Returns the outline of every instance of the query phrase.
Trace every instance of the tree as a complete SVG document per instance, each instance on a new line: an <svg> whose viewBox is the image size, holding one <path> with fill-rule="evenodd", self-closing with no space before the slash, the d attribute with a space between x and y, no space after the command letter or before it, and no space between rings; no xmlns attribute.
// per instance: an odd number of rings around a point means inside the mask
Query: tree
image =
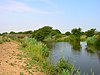
<svg viewBox="0 0 100 75"><path fill-rule="evenodd" d="M23 32L19 32L16 34L23 34Z"/></svg>
<svg viewBox="0 0 100 75"><path fill-rule="evenodd" d="M1 32L0 35L2 35Z"/></svg>
<svg viewBox="0 0 100 75"><path fill-rule="evenodd" d="M73 29L72 29L71 33L76 36L80 36L81 32L81 28L77 28L79 29L75 28Z"/></svg>
<svg viewBox="0 0 100 75"><path fill-rule="evenodd" d="M53 30L52 30L50 34L52 36L59 34L61 34L61 32L57 29Z"/></svg>
<svg viewBox="0 0 100 75"><path fill-rule="evenodd" d="M65 34L66 35L70 35L71 33L67 31Z"/></svg>
<svg viewBox="0 0 100 75"><path fill-rule="evenodd" d="M39 30L34 30L32 34L32 37L36 37L35 36L38 31Z"/></svg>
<svg viewBox="0 0 100 75"><path fill-rule="evenodd" d="M9 33L5 32L3 33L1 34L4 35L5 35Z"/></svg>
<svg viewBox="0 0 100 75"><path fill-rule="evenodd" d="M13 31L11 31L10 34L15 34L15 32Z"/></svg>
<svg viewBox="0 0 100 75"><path fill-rule="evenodd" d="M81 32L81 28L77 28L79 29L75 28L73 29L72 29L71 33L74 35L77 41L80 41Z"/></svg>
<svg viewBox="0 0 100 75"><path fill-rule="evenodd" d="M34 31L32 36L39 41L43 41L45 37L48 37L46 36L50 35L51 31L52 31L52 27L46 26L43 27L39 29Z"/></svg>
<svg viewBox="0 0 100 75"><path fill-rule="evenodd" d="M87 36L87 37L91 37L91 36L95 35L95 33L96 29L91 29L85 32Z"/></svg>
<svg viewBox="0 0 100 75"><path fill-rule="evenodd" d="M46 37L51 33L52 29L52 27L48 26L43 26L45 27L38 29L43 32L41 33Z"/></svg>
<svg viewBox="0 0 100 75"><path fill-rule="evenodd" d="M45 37L42 32L43 31L39 31L35 34L34 38L38 41L43 41Z"/></svg>
<svg viewBox="0 0 100 75"><path fill-rule="evenodd" d="M23 32L23 34L32 34L32 31L30 30L28 31Z"/></svg>

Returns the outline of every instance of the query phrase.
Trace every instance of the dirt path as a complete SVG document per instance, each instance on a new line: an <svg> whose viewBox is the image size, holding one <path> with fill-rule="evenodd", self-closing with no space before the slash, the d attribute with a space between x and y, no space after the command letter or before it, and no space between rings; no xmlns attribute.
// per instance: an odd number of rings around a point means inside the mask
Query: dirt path
<svg viewBox="0 0 100 75"><path fill-rule="evenodd" d="M0 44L0 75L43 75L41 73L37 72L33 72L33 74L28 74L30 73L26 70L21 67L27 65L24 63L28 60L27 59L23 57L19 58L20 54L22 54L24 53L20 50L18 50L18 46L17 42L13 41L11 42L6 42L2 44Z"/></svg>

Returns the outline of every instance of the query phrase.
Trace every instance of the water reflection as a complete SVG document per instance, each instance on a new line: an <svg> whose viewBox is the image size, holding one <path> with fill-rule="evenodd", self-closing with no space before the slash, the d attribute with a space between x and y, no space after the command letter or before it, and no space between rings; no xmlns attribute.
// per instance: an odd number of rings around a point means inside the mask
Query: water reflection
<svg viewBox="0 0 100 75"><path fill-rule="evenodd" d="M95 53L99 51L100 51L100 46L97 46L87 45L86 50L88 53Z"/></svg>
<svg viewBox="0 0 100 75"><path fill-rule="evenodd" d="M100 61L100 46L97 46L87 45L86 50L89 54L93 55L94 54L95 56L96 54L99 59Z"/></svg>
<svg viewBox="0 0 100 75"><path fill-rule="evenodd" d="M81 51L81 48L80 41L76 41L78 42L70 42L70 43L72 46L72 50L79 52Z"/></svg>
<svg viewBox="0 0 100 75"><path fill-rule="evenodd" d="M71 59L71 63L75 65L75 66L79 68L80 66L80 69L84 72L85 72L89 73L91 68L92 68L95 73L95 75L96 75L100 74L100 47L87 46L86 42L80 42L82 43L78 42L71 43L65 42L54 42L56 43L51 43L53 47L50 49L52 49L51 52L52 50L50 58L51 57L52 58L51 61L53 63L57 63L55 62L59 61L59 59L63 57L66 58L67 61L68 57L70 61Z"/></svg>
<svg viewBox="0 0 100 75"><path fill-rule="evenodd" d="M99 59L100 62L100 50L97 54L97 55Z"/></svg>

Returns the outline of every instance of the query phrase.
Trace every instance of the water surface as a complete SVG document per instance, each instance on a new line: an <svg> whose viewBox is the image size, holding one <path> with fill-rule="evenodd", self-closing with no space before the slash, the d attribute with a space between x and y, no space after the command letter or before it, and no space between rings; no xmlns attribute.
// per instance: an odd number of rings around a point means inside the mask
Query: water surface
<svg viewBox="0 0 100 75"><path fill-rule="evenodd" d="M63 57L64 58L66 59L64 60L69 60L69 62L70 62L76 66L76 67L81 69L82 72L86 72L86 73L90 74L90 70L92 69L95 73L95 75L100 75L100 50L99 52L100 48L100 47L96 48L92 48L87 46L86 42L81 42L80 45L74 45L76 46L69 44L71 43L65 42L54 42L56 43L51 43L52 47L51 49L52 49L51 55L50 58L52 61L50 61L54 64L56 64L59 59Z"/></svg>

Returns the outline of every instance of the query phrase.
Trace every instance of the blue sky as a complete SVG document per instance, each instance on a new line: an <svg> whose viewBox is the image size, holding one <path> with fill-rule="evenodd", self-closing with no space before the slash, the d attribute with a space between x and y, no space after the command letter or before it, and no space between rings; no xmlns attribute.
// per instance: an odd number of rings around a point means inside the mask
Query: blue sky
<svg viewBox="0 0 100 75"><path fill-rule="evenodd" d="M52 26L54 28L58 29L63 32L69 31L74 28L78 28L79 27L83 29L83 31L93 28L96 28L99 32L100 30L100 0L0 0L0 32L20 31L33 30L37 29L46 25Z"/></svg>

